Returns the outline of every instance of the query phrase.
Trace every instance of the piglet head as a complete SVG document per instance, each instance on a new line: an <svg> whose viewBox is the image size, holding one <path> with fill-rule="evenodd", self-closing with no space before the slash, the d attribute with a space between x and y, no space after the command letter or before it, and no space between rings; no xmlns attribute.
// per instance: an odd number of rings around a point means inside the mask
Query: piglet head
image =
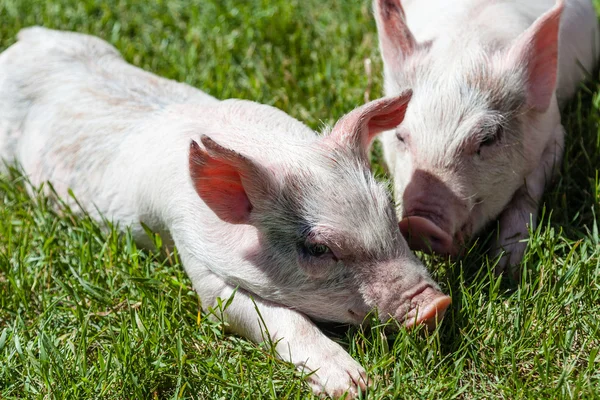
<svg viewBox="0 0 600 400"><path fill-rule="evenodd" d="M559 20L563 7L562 0L538 19L513 42L491 48L480 43L478 37L457 36L467 41L464 51L456 51L456 37L451 33L428 39L426 43L418 43L408 28L400 0L375 0L375 8L382 55L384 59L386 92L390 95L401 92L406 87L412 87L415 93L402 123L382 135L386 163L393 177L401 216L400 225L412 248L446 254L456 254L467 239L482 229L484 225L498 216L540 160L541 156L560 117L555 101ZM490 2L486 6L501 14L504 3Z"/></svg>
<svg viewBox="0 0 600 400"><path fill-rule="evenodd" d="M269 285L246 285L246 289L266 299L291 307L319 320L359 324L373 308L378 308L382 319L394 318L407 326L418 323L431 324L443 314L450 301L440 290L421 263L412 254L399 229L394 206L385 187L372 178L366 152L375 134L400 124L412 93L408 91L396 97L381 99L358 108L341 119L328 135L298 142L290 139L277 150L284 155L267 164L224 147L204 135L202 145L192 143L190 149L190 170L196 191L206 204L226 223L255 227L257 239L252 251L244 256L255 266L253 281L269 282ZM253 115L266 110L262 105ZM288 126L279 122L276 126Z"/></svg>

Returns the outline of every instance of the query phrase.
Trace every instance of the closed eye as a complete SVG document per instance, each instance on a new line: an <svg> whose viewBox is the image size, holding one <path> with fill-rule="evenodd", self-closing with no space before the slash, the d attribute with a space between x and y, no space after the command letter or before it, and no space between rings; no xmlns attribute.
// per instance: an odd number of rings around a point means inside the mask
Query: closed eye
<svg viewBox="0 0 600 400"><path fill-rule="evenodd" d="M498 139L497 136L487 136L481 141L480 145L481 147L490 146L491 146L496 143Z"/></svg>
<svg viewBox="0 0 600 400"><path fill-rule="evenodd" d="M401 130L397 129L399 130L396 130L396 137L398 141L404 144L406 144L406 133Z"/></svg>
<svg viewBox="0 0 600 400"><path fill-rule="evenodd" d="M477 152L478 156L480 153L482 148L486 147L490 147L494 145L499 142L502 138L504 132L504 128L500 125L496 125L496 126L490 133L486 134L479 144L479 148Z"/></svg>

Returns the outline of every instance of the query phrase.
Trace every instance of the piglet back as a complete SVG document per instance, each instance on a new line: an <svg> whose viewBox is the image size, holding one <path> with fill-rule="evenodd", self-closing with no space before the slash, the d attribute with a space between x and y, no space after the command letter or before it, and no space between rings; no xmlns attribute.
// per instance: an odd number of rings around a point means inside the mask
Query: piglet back
<svg viewBox="0 0 600 400"><path fill-rule="evenodd" d="M93 36L71 32L56 31L37 26L22 29L17 35L18 41L24 43L33 55L40 55L41 50L46 56L58 50L65 54L75 54L79 52L84 52L91 57L101 57L105 55L121 58L120 54L113 46L106 42Z"/></svg>

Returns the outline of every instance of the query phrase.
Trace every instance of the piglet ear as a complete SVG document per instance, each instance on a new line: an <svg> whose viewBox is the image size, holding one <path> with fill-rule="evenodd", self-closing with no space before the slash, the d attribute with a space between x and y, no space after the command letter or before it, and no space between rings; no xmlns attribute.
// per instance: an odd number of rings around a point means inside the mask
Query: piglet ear
<svg viewBox="0 0 600 400"><path fill-rule="evenodd" d="M344 143L353 146L357 146L362 150L366 152L374 137L381 132L395 128L403 121L409 101L412 95L412 90L407 90L398 96L382 98L377 100L372 101L352 111L337 122L332 131L330 138L338 143Z"/></svg>
<svg viewBox="0 0 600 400"><path fill-rule="evenodd" d="M527 93L527 103L536 110L542 112L546 111L549 106L556 87L556 83L558 63L558 38L560 17L564 6L564 0L558 0L554 7L541 16L524 32L518 37L509 51L509 61L512 65L516 65L520 68L525 68L525 73Z"/></svg>
<svg viewBox="0 0 600 400"><path fill-rule="evenodd" d="M249 223L249 218L255 204L265 198L270 180L269 174L258 165L248 158L230 149L223 147L204 134L201 138L204 149L193 140L190 145L189 166L192 181L197 193L218 217L227 222L237 224Z"/></svg>
<svg viewBox="0 0 600 400"><path fill-rule="evenodd" d="M413 53L417 46L417 42L407 25L404 11L400 0L374 0L373 4L376 20L381 51L383 57L387 64L393 68L397 66L402 60Z"/></svg>

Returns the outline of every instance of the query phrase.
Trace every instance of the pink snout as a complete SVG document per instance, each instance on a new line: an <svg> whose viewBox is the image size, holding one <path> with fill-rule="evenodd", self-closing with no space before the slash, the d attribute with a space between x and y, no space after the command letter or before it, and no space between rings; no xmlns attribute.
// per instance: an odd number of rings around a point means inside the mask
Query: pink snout
<svg viewBox="0 0 600 400"><path fill-rule="evenodd" d="M442 254L447 254L454 255L455 249L452 236L443 230L428 218L417 216L407 216L399 222L399 226L402 233L406 239L411 249Z"/></svg>
<svg viewBox="0 0 600 400"><path fill-rule="evenodd" d="M404 324L408 328L420 325L425 325L429 329L434 329L438 323L443 317L447 309L451 303L451 298L436 290L430 287L428 287L420 293L416 295L411 299L411 303L414 307L407 313Z"/></svg>

